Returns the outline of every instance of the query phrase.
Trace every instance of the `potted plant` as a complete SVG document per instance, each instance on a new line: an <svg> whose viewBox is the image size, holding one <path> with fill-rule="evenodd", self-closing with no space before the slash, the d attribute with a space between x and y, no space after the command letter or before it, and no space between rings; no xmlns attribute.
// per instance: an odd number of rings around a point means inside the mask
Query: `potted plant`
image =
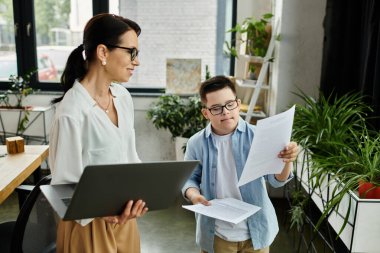
<svg viewBox="0 0 380 253"><path fill-rule="evenodd" d="M303 103L297 104L293 128L293 139L297 141L302 148L302 150L300 158L301 162L295 166L295 173L299 181L295 188L296 191L302 191L302 184L308 188L308 197L306 202L304 198L299 201L295 200L290 211L292 215L292 219L297 220L297 224L303 224L303 221L298 219L305 217L299 214L304 207L308 204L312 196L318 195L322 200L315 204L323 211L325 207L324 203L327 199L325 188L328 175L335 174L340 169L335 166L324 164L324 166L316 163L318 157L322 159L331 155L340 153L342 148L334 143L350 143L352 137L356 132L361 130L365 121L366 113L371 109L362 101L362 97L358 94L347 94L339 98L331 96L326 97L321 94L317 100L301 91L296 94Z"/></svg>
<svg viewBox="0 0 380 253"><path fill-rule="evenodd" d="M322 214L315 225L315 230L318 231L323 221L327 221L351 252L375 252L374 243L365 243L377 237L379 231L380 217L368 215L372 212L378 213L380 201L375 199L371 200L365 200L361 198L371 196L373 189L380 185L380 140L379 133L369 130L366 121L367 112L371 111L370 107L364 103L362 97L358 94L347 94L339 98L331 96L327 98L321 95L317 100L301 92L298 96L305 102L297 107L294 121L293 136L303 148L303 155L296 172L299 185L307 190L308 201L313 200L321 210ZM293 215L295 219L304 217L295 204ZM359 189L366 183L374 184L368 189ZM303 206L303 200L301 199L299 206Z"/></svg>
<svg viewBox="0 0 380 253"><path fill-rule="evenodd" d="M33 93L33 88L29 86L30 80L37 70L33 70L23 76L10 75L9 80L11 82L11 86L9 90L3 91L0 95L0 108L11 109L20 109L24 110L23 117L19 121L17 129L17 133L21 133L25 130L27 125L29 121L29 115L31 107L29 106L23 106L22 101L29 95ZM16 100L15 104L11 104L10 96L13 96Z"/></svg>
<svg viewBox="0 0 380 253"><path fill-rule="evenodd" d="M325 156L315 156L314 162L318 168L335 168L334 173L331 175L329 184L331 195L327 202L317 226L334 211L338 210L341 202L347 193L351 191L358 194L360 198L371 199L380 199L380 195L375 194L380 191L380 133L369 131L364 124L362 131L352 133L352 138L347 142L333 142L329 141L330 145L334 145L340 150ZM341 233L347 224L351 208L351 201L349 201L348 206L345 211L344 222L340 229L339 234ZM321 173L328 173L321 169L312 175L319 178Z"/></svg>
<svg viewBox="0 0 380 253"><path fill-rule="evenodd" d="M207 120L203 116L201 112L202 106L200 98L196 95L184 98L174 94L164 94L158 98L158 101L151 106L147 112L147 116L152 122L157 129L166 129L170 131L172 138L179 142L177 146L181 147L183 151L188 138L204 128L207 124Z"/></svg>
<svg viewBox="0 0 380 253"><path fill-rule="evenodd" d="M261 19L257 20L253 17L246 18L240 25L239 22L236 26L226 32L235 32L239 34L241 43L245 43L246 47L246 54L256 56L264 57L266 53L270 38L270 29L269 22L273 15L274 14L268 13L263 15ZM238 53L236 47L232 46L226 41L225 44L227 49L228 50L224 52L228 55L231 55L238 58Z"/></svg>

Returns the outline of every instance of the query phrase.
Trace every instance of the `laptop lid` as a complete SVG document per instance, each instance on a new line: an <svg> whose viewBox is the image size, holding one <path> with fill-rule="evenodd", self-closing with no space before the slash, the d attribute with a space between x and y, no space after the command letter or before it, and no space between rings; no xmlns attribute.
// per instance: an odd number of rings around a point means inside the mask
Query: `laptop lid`
<svg viewBox="0 0 380 253"><path fill-rule="evenodd" d="M86 167L78 183L75 188L72 198L63 217L64 220L70 220L118 215L124 210L126 203L130 200L143 199L150 211L168 208L175 200L179 195L182 187L199 161L163 161L161 162L133 163L123 164L91 165ZM53 191L64 191L57 188L58 184L46 187L57 187ZM54 194L63 198L68 198L63 196L66 194ZM60 187L68 193L67 187ZM62 210L63 200L60 200L61 208ZM53 205L47 196L46 196L50 203ZM47 190L40 189L44 192Z"/></svg>
<svg viewBox="0 0 380 253"><path fill-rule="evenodd" d="M61 219L63 219L65 215L70 202L75 190L76 184L60 184L58 185L41 185L40 187L41 191L45 196L48 201L52 207Z"/></svg>

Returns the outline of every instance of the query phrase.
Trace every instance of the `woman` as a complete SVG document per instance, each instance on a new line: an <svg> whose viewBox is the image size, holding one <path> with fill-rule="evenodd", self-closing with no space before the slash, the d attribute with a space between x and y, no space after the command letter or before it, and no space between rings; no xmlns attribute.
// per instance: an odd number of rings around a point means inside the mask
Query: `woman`
<svg viewBox="0 0 380 253"><path fill-rule="evenodd" d="M139 64L138 57L138 36L141 31L139 26L135 22L119 16L108 14L99 14L90 19L84 28L83 44L77 47L70 55L61 79L65 95L52 101L57 104L56 113L50 134L49 162L52 173L52 184L56 184L78 182L85 166L89 164L140 162L135 148L134 111L131 97L127 90L117 83L127 82ZM139 234L135 218L144 215L147 210L143 201L139 200L135 203L128 202L124 211L120 216L107 217L74 221L60 221L58 226L57 239L57 252L140 252L140 243Z"/></svg>

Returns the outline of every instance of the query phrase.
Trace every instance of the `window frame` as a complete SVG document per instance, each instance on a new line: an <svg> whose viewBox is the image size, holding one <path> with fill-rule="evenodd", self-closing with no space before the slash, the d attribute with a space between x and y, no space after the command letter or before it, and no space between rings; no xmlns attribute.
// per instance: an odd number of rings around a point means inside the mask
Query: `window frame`
<svg viewBox="0 0 380 253"><path fill-rule="evenodd" d="M38 68L36 47L36 34L34 14L35 13L34 6L34 0L24 1L26 0L13 0L13 8L15 32L15 45L18 71L17 75L22 76L31 71ZM30 85L34 90L48 91L62 91L62 87L57 82L42 82L38 81L38 75L36 74L30 79ZM93 10L93 15L109 12L109 1L99 0L92 0ZM161 94L165 92L165 88L134 88L128 87L127 89L132 93ZM232 0L232 25L236 25L237 7L237 0ZM5 90L10 88L11 84L9 81L0 81L0 90ZM232 55L230 58L230 75L234 76L234 64L235 60ZM235 33L232 33L231 40L231 44L234 43L234 39Z"/></svg>

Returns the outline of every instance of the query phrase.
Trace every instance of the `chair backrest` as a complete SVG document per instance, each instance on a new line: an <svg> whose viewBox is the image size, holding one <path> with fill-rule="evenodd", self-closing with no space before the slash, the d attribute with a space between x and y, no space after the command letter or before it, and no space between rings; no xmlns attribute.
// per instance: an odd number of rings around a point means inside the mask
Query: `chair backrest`
<svg viewBox="0 0 380 253"><path fill-rule="evenodd" d="M41 179L35 186L28 196L21 209L16 221L12 236L11 247L11 252L14 253L55 252L56 228L57 223L55 218L55 214L48 202L42 194L39 186L49 184L51 180L51 174Z"/></svg>

